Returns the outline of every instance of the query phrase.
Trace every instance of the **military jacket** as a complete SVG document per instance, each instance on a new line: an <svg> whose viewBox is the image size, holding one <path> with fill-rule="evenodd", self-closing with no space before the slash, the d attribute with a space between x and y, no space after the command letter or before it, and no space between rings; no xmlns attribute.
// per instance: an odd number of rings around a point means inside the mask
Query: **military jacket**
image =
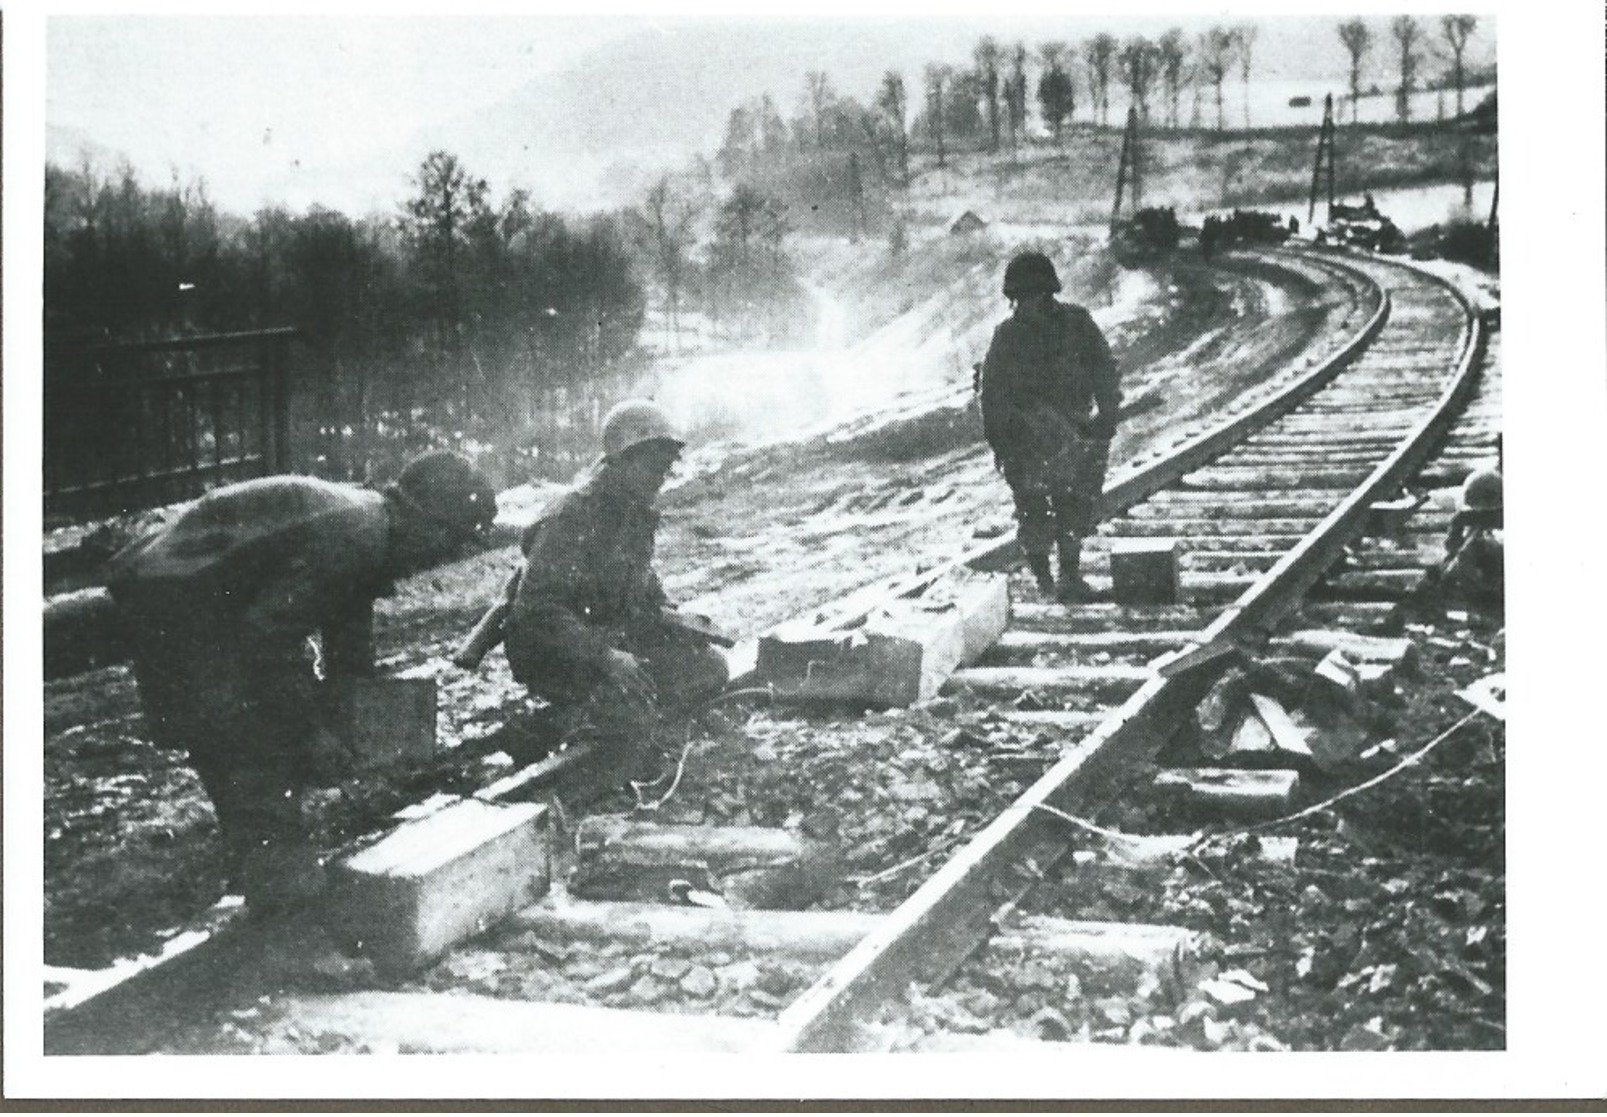
<svg viewBox="0 0 1607 1117"><path fill-rule="evenodd" d="M1047 318L1033 318L1019 310L996 328L983 364L980 387L985 436L995 451L1006 457L1027 449L1037 430L1022 415L1044 407L1075 423L1088 418L1092 404L1106 418L1114 418L1120 405L1118 369L1102 332L1084 307L1053 301Z"/></svg>
<svg viewBox="0 0 1607 1117"><path fill-rule="evenodd" d="M210 633L209 643L249 642L271 652L294 647L321 630L327 669L362 673L372 669L372 602L393 589L387 565L390 527L385 498L379 493L307 477L279 476L220 487L182 509L177 516L134 541L109 560L103 580L120 604L141 624L170 623L175 630Z"/></svg>
<svg viewBox="0 0 1607 1117"><path fill-rule="evenodd" d="M524 535L525 565L505 627L505 652L515 678L540 696L560 701L578 698L601 677L609 650L619 645L621 635L656 621L666 598L651 565L659 516L651 504L621 489L605 463L575 488L556 499Z"/></svg>

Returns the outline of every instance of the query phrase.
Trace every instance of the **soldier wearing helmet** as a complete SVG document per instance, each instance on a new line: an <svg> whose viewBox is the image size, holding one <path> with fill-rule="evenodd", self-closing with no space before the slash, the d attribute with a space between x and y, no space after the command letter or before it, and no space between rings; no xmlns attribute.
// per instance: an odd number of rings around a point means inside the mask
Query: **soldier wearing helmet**
<svg viewBox="0 0 1607 1117"><path fill-rule="evenodd" d="M1014 497L1019 542L1040 589L1066 603L1085 597L1089 589L1080 577L1081 540L1095 528L1105 469L1120 403L1118 371L1103 333L1084 308L1055 300L1061 285L1052 262L1042 252L1020 252L1005 269L1004 294L1013 304L1013 314L997 327L981 368L980 387L984 432ZM1051 568L1050 553L1058 548L1058 584Z"/></svg>
<svg viewBox="0 0 1607 1117"><path fill-rule="evenodd" d="M648 400L628 400L611 409L602 425L603 454L578 485L552 503L524 535L525 566L511 592L511 607L503 628L506 656L515 679L553 705L561 735L589 740L600 748L605 778L631 777L651 758L648 751L660 714L718 694L730 677L724 657L706 642L667 620L668 601L652 565L658 514L653 503L685 443L662 409Z"/></svg>
<svg viewBox="0 0 1607 1117"><path fill-rule="evenodd" d="M1445 547L1446 557L1438 566L1434 580L1475 600L1494 601L1504 599L1504 558L1503 479L1499 469L1491 467L1473 471L1467 478L1458 496L1457 507L1448 530Z"/></svg>
<svg viewBox="0 0 1607 1117"><path fill-rule="evenodd" d="M383 493L301 476L274 476L223 486L206 494L112 556L103 579L115 599L132 648L134 672L149 734L160 747L185 750L213 804L231 870L255 909L274 909L302 900L319 888L319 868L301 827L299 798L335 742L325 716L343 679L373 674L373 601L390 593L394 580L447 559L495 517L495 493L486 478L457 455L433 452L411 462ZM308 643L314 633L321 638L316 655Z"/></svg>

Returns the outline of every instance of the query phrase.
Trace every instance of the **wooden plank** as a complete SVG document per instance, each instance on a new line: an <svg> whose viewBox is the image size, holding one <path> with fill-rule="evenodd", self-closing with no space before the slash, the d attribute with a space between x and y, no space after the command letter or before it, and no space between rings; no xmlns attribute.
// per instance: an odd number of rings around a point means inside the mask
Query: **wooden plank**
<svg viewBox="0 0 1607 1117"><path fill-rule="evenodd" d="M1320 658L1338 650L1350 662L1386 664L1397 669L1408 671L1415 669L1418 659L1417 649L1412 641L1405 637L1382 637L1339 631L1304 629L1274 638L1269 643L1274 648L1315 656Z"/></svg>
<svg viewBox="0 0 1607 1117"><path fill-rule="evenodd" d="M1197 634L1220 615L1221 609L1188 605L1164 606L1127 606L1103 603L1082 604L1072 607L1017 602L1012 608L1012 635L1025 632L1096 633L1111 633L1184 631Z"/></svg>
<svg viewBox="0 0 1607 1117"><path fill-rule="evenodd" d="M1187 802L1240 815L1259 817L1275 816L1288 810L1299 779L1298 773L1291 770L1248 770L1217 768L1164 769L1156 774L1153 785L1159 792L1180 797Z"/></svg>
<svg viewBox="0 0 1607 1117"><path fill-rule="evenodd" d="M550 880L549 815L546 807L538 804L493 804L471 798L401 825L364 849L333 865L330 872L328 919L332 929L387 971L408 971L438 956L457 943L529 903L545 891Z"/></svg>
<svg viewBox="0 0 1607 1117"><path fill-rule="evenodd" d="M1103 700L1116 696L1124 697L1153 677L1153 671L1144 666L1112 664L1108 665L1071 665L1041 668L1025 667L987 667L969 668L953 673L942 692L952 694L969 692L979 695L1009 698L1028 691L1054 697L1081 695Z"/></svg>
<svg viewBox="0 0 1607 1117"><path fill-rule="evenodd" d="M1294 722L1288 713L1276 700L1264 695L1252 693L1250 699L1258 715L1269 731L1272 742L1278 750L1309 760L1314 756L1306 734Z"/></svg>
<svg viewBox="0 0 1607 1117"><path fill-rule="evenodd" d="M651 1052L701 1054L743 1051L774 1032L771 1022L707 1014L646 1012L580 1005L540 1003L464 993L375 991L331 996L288 995L275 998L270 1035L293 1029L299 1035L333 1034L354 1037L376 1052L426 1054L534 1055L566 1052L624 1054Z"/></svg>
<svg viewBox="0 0 1607 1117"><path fill-rule="evenodd" d="M555 942L625 943L635 947L713 950L742 950L760 954L814 961L839 959L887 917L874 913L843 911L778 911L727 909L622 901L588 901L554 895L513 915L498 948L517 949L516 941L526 931Z"/></svg>
<svg viewBox="0 0 1607 1117"><path fill-rule="evenodd" d="M1153 656L1185 646L1197 636L1197 632L1174 630L1150 632L1123 632L1061 633L1034 631L1014 631L1003 634L996 644L991 659L1015 662L1041 654L1086 654L1102 652L1114 655L1136 655Z"/></svg>
<svg viewBox="0 0 1607 1117"><path fill-rule="evenodd" d="M581 822L575 837L576 856L568 888L575 896L596 900L639 900L669 902L674 898L674 882L686 881L691 888L721 895L735 908L804 908L842 878L842 863L837 851L827 844L775 827L670 825L642 821L621 815L594 815Z"/></svg>
<svg viewBox="0 0 1607 1117"><path fill-rule="evenodd" d="M1197 689L1154 678L1136 693L1112 717L1076 746L940 869L888 918L888 922L856 946L842 961L782 1013L777 1034L765 1050L851 1050L858 1041L858 1017L885 997L902 996L910 981L951 968L991 932L990 917L998 902L990 888L997 875L1023 858L1037 854L1042 865L1064 848L1064 823L1036 807L1042 804L1068 809L1115 768L1138 757L1153 755L1163 743L1155 731L1198 697Z"/></svg>
<svg viewBox="0 0 1607 1117"><path fill-rule="evenodd" d="M903 706L934 697L955 668L980 654L996 640L1009 619L1008 580L1003 575L971 576L956 586L951 579L928 588L920 598L886 601L855 627L839 629L797 624L780 627L759 640L756 672L785 698L801 700L858 701L879 705Z"/></svg>

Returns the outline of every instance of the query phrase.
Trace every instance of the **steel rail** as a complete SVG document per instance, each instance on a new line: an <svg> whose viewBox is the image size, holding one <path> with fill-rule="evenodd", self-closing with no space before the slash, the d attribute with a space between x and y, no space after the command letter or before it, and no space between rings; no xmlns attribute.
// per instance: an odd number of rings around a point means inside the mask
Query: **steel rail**
<svg viewBox="0 0 1607 1117"><path fill-rule="evenodd" d="M1049 864L1066 848L1063 827L1045 807L1071 811L1125 764L1157 753L1176 721L1198 701L1208 681L1207 672L1183 669L1167 675L1157 673L933 875L878 928L781 1013L776 1030L758 1049L767 1052L854 1051L860 1026L903 994L909 983L946 975L989 936L1002 901L997 884L1007 869L1030 862ZM1202 647L1219 646L1257 632L1294 605L1361 527L1370 502L1399 481L1446 430L1473 384L1483 343L1483 326L1460 291L1429 275L1453 295L1463 311L1462 350L1448 386L1408 436L1306 538L1239 597L1223 617L1208 628ZM1386 299L1368 329L1369 342L1382 326L1390 305ZM1336 359L1353 360L1360 346L1349 346ZM1145 491L1146 486L1134 478L1131 491Z"/></svg>
<svg viewBox="0 0 1607 1117"><path fill-rule="evenodd" d="M1334 355L1237 415L1230 416L1196 434L1149 463L1129 469L1107 487L1101 499L1099 517L1107 520L1166 488L1248 436L1251 432L1271 423L1323 388L1363 353L1389 319L1391 305L1386 291L1370 283L1374 303L1364 323ZM896 576L878 589L875 582L844 595L837 605L808 612L822 629L853 627L892 599L916 595L931 585L963 569L995 569L1014 558L1017 542L1014 530L917 574ZM731 655L738 682L750 679L757 656L757 639L741 641Z"/></svg>
<svg viewBox="0 0 1607 1117"><path fill-rule="evenodd" d="M238 897L226 897L169 943L160 954L120 963L121 980L94 979L89 986L66 990L45 1001L47 1049L75 1046L74 1040L105 1027L116 1030L115 1018L142 1011L152 991L216 983L219 972L243 964L273 934L273 926L245 918ZM1211 425L1154 460L1123 472L1103 495L1102 516L1114 516L1168 486L1314 395L1363 353L1389 319L1391 303L1384 289L1369 281L1371 304L1362 308L1367 320L1334 353L1251 407ZM1054 804L1047 794L1059 785L1055 774L1076 770L1079 781L1119 767L1136 741L1148 748L1147 733L1160 708L1151 702L1162 681L1151 680L978 836L933 880L983 881L994 872L1000 854L985 852L984 840L1029 855L1038 842L1048 854L1063 846L1056 826L1043 826L1044 812L1033 812L1036 801ZM916 575L899 577L879 590L875 582L844 595L837 605L808 613L827 626L853 625L890 599L914 594L957 569L996 567L1009 561L1016 543L1012 532ZM962 958L985 929L991 906L976 919L959 920L946 910L922 922L922 930L936 936L944 919L954 920L945 936L956 944L942 955ZM541 774L526 770L482 791L478 797L502 798L515 793ZM741 685L743 660L751 665L757 642L749 639L734 650L736 685ZM888 926L844 959L843 966L896 929ZM924 888L888 919L890 924L928 890ZM790 1009L782 1018L783 1028L794 1015Z"/></svg>

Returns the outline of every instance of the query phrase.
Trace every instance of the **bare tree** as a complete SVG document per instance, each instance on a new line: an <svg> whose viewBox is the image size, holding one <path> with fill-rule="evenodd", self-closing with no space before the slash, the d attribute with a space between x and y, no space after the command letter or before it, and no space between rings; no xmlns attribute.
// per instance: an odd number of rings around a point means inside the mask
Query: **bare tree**
<svg viewBox="0 0 1607 1117"><path fill-rule="evenodd" d="M1234 38L1231 32L1221 27L1213 27L1200 37L1200 63L1204 73L1214 86L1217 119L1216 128L1221 132L1225 126L1223 99L1223 85L1233 57Z"/></svg>
<svg viewBox="0 0 1607 1117"><path fill-rule="evenodd" d="M1252 63L1253 48L1258 34L1258 28L1252 24L1241 24L1233 29L1234 48L1240 68L1243 96L1244 121L1247 130L1250 126L1249 82Z"/></svg>
<svg viewBox="0 0 1607 1117"><path fill-rule="evenodd" d="M698 209L695 203L672 186L668 175L663 175L649 191L640 210L633 213L631 223L639 243L650 259L663 290L668 307L670 327L674 346L679 347L679 310L690 262L690 250L694 242Z"/></svg>
<svg viewBox="0 0 1607 1117"><path fill-rule="evenodd" d="M1410 96L1415 87L1416 73L1422 57L1415 48L1421 33L1421 27L1413 17L1402 15L1392 20L1390 27L1398 49L1400 81L1396 95L1397 117L1402 124L1410 120Z"/></svg>
<svg viewBox="0 0 1607 1117"><path fill-rule="evenodd" d="M885 72L877 97L877 104L895 137L902 185L907 189L910 184L908 156L907 118L907 100L903 77L896 71L890 70Z"/></svg>
<svg viewBox="0 0 1607 1117"><path fill-rule="evenodd" d="M1010 72L1005 81L1004 97L1011 147L1015 147L1024 133L1026 121L1027 91L1026 62L1027 51L1024 45L1018 41L1012 51Z"/></svg>
<svg viewBox="0 0 1607 1117"><path fill-rule="evenodd" d="M1167 124L1174 129L1180 126L1179 103L1185 62L1188 54L1188 47L1181 28L1172 28L1165 32L1157 42L1161 68L1167 100L1168 111Z"/></svg>
<svg viewBox="0 0 1607 1117"><path fill-rule="evenodd" d="M437 345L443 353L455 350L463 329L463 290L466 285L465 258L475 228L490 216L488 183L484 179L471 176L453 153L433 150L420 165L414 179L416 193L404 203L404 227L417 256L419 271L429 295Z"/></svg>
<svg viewBox="0 0 1607 1117"><path fill-rule="evenodd" d="M759 141L767 155L774 156L786 147L788 141L787 128L771 95L767 92L763 95L759 104L757 125Z"/></svg>
<svg viewBox="0 0 1607 1117"><path fill-rule="evenodd" d="M999 66L1001 55L998 43L990 36L984 36L974 49L973 56L979 81L986 106L991 152L998 152L1000 137L1000 81Z"/></svg>
<svg viewBox="0 0 1607 1117"><path fill-rule="evenodd" d="M716 156L716 160L723 174L729 179L735 180L747 172L756 153L757 139L756 119L747 105L739 105L730 111L724 138Z"/></svg>
<svg viewBox="0 0 1607 1117"><path fill-rule="evenodd" d="M1143 36L1136 36L1127 40L1123 46L1118 59L1121 75L1141 118L1147 122L1149 117L1149 95L1153 87L1158 71L1159 51L1155 44Z"/></svg>
<svg viewBox="0 0 1607 1117"><path fill-rule="evenodd" d="M1372 34L1366 23L1359 17L1338 25L1338 34L1350 58L1350 92L1353 124L1358 120L1362 62L1372 44Z"/></svg>
<svg viewBox="0 0 1607 1117"><path fill-rule="evenodd" d="M1477 25L1477 17L1470 15L1445 15L1441 20L1441 31L1452 53L1452 76L1456 94L1456 114L1459 118L1464 113L1464 95L1465 81L1464 58L1468 40Z"/></svg>
<svg viewBox="0 0 1607 1117"><path fill-rule="evenodd" d="M1089 68L1095 103L1098 107L1101 124L1108 124L1109 108L1109 87L1112 68L1119 45L1115 37L1107 33L1101 33L1084 45L1084 56Z"/></svg>
<svg viewBox="0 0 1607 1117"><path fill-rule="evenodd" d="M1075 109L1075 91L1071 75L1067 68L1067 44L1060 42L1047 42L1040 45L1039 51L1042 67L1037 89L1037 95L1041 112L1045 121L1051 129L1056 145L1060 143L1064 124Z"/></svg>
<svg viewBox="0 0 1607 1117"><path fill-rule="evenodd" d="M944 137L945 113L944 95L953 70L947 65L930 64L925 67L924 74L926 90L928 127L931 131L936 150L939 168L946 166Z"/></svg>
<svg viewBox="0 0 1607 1117"><path fill-rule="evenodd" d="M808 71L805 76L807 98L814 125L816 148L825 147L826 122L834 97L827 74L822 71Z"/></svg>

